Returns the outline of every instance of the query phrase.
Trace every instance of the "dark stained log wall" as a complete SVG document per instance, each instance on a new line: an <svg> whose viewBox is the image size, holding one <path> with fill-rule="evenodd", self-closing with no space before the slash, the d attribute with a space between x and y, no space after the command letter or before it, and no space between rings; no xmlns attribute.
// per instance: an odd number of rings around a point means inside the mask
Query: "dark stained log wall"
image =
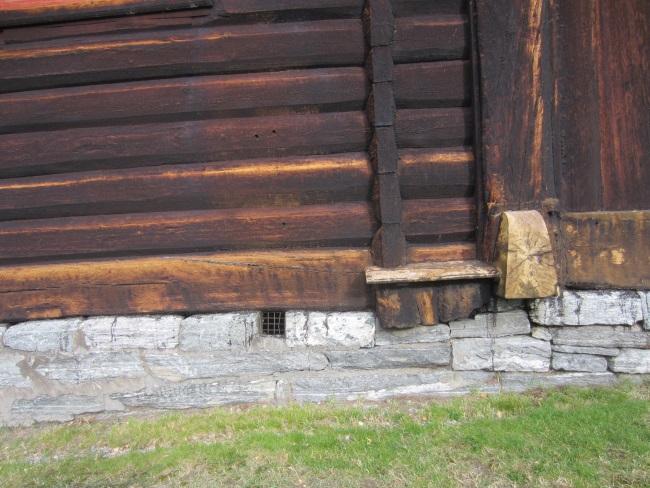
<svg viewBox="0 0 650 488"><path fill-rule="evenodd" d="M0 2L0 82L0 320L96 314L226 310L249 308L361 309L375 307L375 295L365 283L363 270L372 263L371 242L382 224L399 226L402 263L476 259L476 225L474 133L468 9L466 0L382 0L392 17L389 41L371 42L364 31L364 0L308 0L132 1L40 0L13 4L13 11L3 10ZM485 289L472 283L416 289L408 297L426 301L428 321L465 317L485 299ZM385 170L377 171L373 136L390 127L391 134L379 149L391 152ZM368 57L371 45L380 48L376 60ZM395 201L376 199L378 193L396 196Z"/></svg>

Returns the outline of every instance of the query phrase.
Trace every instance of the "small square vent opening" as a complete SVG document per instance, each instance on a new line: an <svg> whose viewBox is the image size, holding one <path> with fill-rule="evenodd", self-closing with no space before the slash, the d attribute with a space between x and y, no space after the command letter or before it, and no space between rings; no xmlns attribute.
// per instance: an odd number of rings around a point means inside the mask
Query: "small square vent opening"
<svg viewBox="0 0 650 488"><path fill-rule="evenodd" d="M275 311L262 311L262 335L279 336L284 337L286 328L285 325L285 312Z"/></svg>

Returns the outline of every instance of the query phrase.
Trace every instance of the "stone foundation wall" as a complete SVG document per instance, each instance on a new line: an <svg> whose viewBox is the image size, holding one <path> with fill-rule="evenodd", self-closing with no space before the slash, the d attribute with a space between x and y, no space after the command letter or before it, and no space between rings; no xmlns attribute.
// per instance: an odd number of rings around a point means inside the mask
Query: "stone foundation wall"
<svg viewBox="0 0 650 488"><path fill-rule="evenodd" d="M568 291L558 298L530 301L497 301L473 318L435 326L392 331L377 329L374 315L369 312L329 313L292 311L286 313L286 337L265 336L260 333L260 312L246 312L189 316L96 317L28 322L0 327L0 424L13 425L45 421L66 421L83 414L116 413L147 409L180 409L239 403L265 402L274 403L365 399L376 400L405 395L459 395L471 392L521 391L527 388L566 385L609 385L622 376L650 373L650 292L629 291Z"/></svg>

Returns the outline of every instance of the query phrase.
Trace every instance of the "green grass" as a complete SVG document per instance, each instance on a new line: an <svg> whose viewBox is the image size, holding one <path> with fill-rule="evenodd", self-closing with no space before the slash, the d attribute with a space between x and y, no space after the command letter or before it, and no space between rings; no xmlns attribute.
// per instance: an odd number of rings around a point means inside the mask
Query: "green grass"
<svg viewBox="0 0 650 488"><path fill-rule="evenodd" d="M218 409L107 421L77 421L69 425L0 430L0 483L1 487L36 486L112 487L133 486L248 486L397 487L439 486L650 487L650 385L626 385L608 389L572 389L493 396L472 396L445 402L399 402L365 405L333 405Z"/></svg>

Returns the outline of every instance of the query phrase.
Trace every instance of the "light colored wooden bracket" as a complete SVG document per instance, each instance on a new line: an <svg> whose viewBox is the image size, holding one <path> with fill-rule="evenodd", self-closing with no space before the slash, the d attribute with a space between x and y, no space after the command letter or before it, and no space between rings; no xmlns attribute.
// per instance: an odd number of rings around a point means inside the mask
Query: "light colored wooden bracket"
<svg viewBox="0 0 650 488"><path fill-rule="evenodd" d="M499 296L510 299L539 298L557 295L558 288L558 277L549 233L542 215L537 211L507 211L502 214L497 244L497 259L496 266L499 271L500 276L497 292Z"/></svg>
<svg viewBox="0 0 650 488"><path fill-rule="evenodd" d="M467 261L430 262L413 264L391 268L370 267L365 270L367 284L419 283L459 280L489 279L498 277L497 267L478 261Z"/></svg>

